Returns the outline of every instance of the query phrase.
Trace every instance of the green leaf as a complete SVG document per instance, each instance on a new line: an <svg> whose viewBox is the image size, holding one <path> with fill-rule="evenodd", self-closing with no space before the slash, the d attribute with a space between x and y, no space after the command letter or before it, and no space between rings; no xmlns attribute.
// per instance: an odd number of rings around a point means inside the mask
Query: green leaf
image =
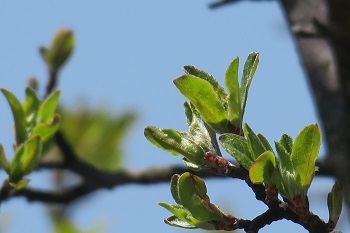
<svg viewBox="0 0 350 233"><path fill-rule="evenodd" d="M86 106L83 105L73 109L63 109L61 106L58 110L59 114L64 117L61 118L60 128L63 132L69 142L74 148L74 150L81 159L98 169L112 171L114 172L119 169L122 168L125 154L123 150L124 141L136 117L134 113L129 111L119 114L114 113L109 109L105 109L104 107L100 107L97 109L90 109ZM60 153L56 151L50 151L50 153Z"/></svg>
<svg viewBox="0 0 350 233"><path fill-rule="evenodd" d="M30 87L25 88L26 98L23 104L23 108L25 113L27 117L27 121L29 122L33 120L35 120L35 115L40 105L40 101L35 91Z"/></svg>
<svg viewBox="0 0 350 233"><path fill-rule="evenodd" d="M43 142L47 141L48 139L56 133L60 126L60 116L58 115L54 115L52 122L48 123L40 123L35 126L31 133L33 135L39 135L42 139Z"/></svg>
<svg viewBox="0 0 350 233"><path fill-rule="evenodd" d="M334 225L334 228L337 223L342 210L342 201L343 197L342 196L343 192L342 187L340 183L336 182L333 186L331 192L328 194L327 201L329 213L329 222L332 222L332 225Z"/></svg>
<svg viewBox="0 0 350 233"><path fill-rule="evenodd" d="M225 110L222 103L219 99L219 95L214 89L212 85L207 81L195 76L191 75L184 75L174 80L174 83L183 95L191 101L201 115L204 121L214 130L218 132L226 132L227 130L228 121Z"/></svg>
<svg viewBox="0 0 350 233"><path fill-rule="evenodd" d="M279 165L282 172L287 171L290 173L294 173L294 169L293 164L291 161L291 155L286 149L283 145L283 144L279 142L275 142L275 144L276 150L279 156L279 161L280 161Z"/></svg>
<svg viewBox="0 0 350 233"><path fill-rule="evenodd" d="M164 220L165 223L171 226L179 227L189 229L193 229L197 228L197 227L191 224L187 221L185 221L181 219L174 215L172 216L171 216L165 219Z"/></svg>
<svg viewBox="0 0 350 233"><path fill-rule="evenodd" d="M15 183L15 184L21 180L23 176L24 176L30 173L37 165L39 161L41 156L42 142L39 136L36 136L32 137L19 147L16 150L13 157L12 161L11 161L9 178L11 183Z"/></svg>
<svg viewBox="0 0 350 233"><path fill-rule="evenodd" d="M2 144L0 144L0 166L5 170L8 175L10 171L10 165L6 157L4 149Z"/></svg>
<svg viewBox="0 0 350 233"><path fill-rule="evenodd" d="M294 143L293 148L291 155L291 160L293 164L294 169L299 182L300 186L307 189L310 185L314 175L316 168L315 164L318 153L320 148L321 140L321 134L320 129L317 124L312 124L305 127L297 136Z"/></svg>
<svg viewBox="0 0 350 233"><path fill-rule="evenodd" d="M193 217L201 221L222 220L222 216L217 216L211 207L209 198L206 193L207 191L204 181L197 176L193 175L187 172L180 176L178 182L179 190L179 194L180 200L183 206L191 213Z"/></svg>
<svg viewBox="0 0 350 233"><path fill-rule="evenodd" d="M15 126L16 140L16 145L19 145L23 143L27 138L27 132L26 128L27 126L25 113L23 108L20 102L13 93L5 89L2 88L0 89L7 100L11 108L14 119Z"/></svg>
<svg viewBox="0 0 350 233"><path fill-rule="evenodd" d="M60 93L60 92L61 91L57 90L53 92L42 102L42 103L39 108L38 113L39 122L42 123L49 123L51 122L56 110L58 104Z"/></svg>
<svg viewBox="0 0 350 233"><path fill-rule="evenodd" d="M254 52L250 54L249 55L244 66L240 89L240 98L242 106L241 109L243 114L245 109L248 93L248 92L253 76L257 68L257 67L259 60L259 53L255 52Z"/></svg>
<svg viewBox="0 0 350 233"><path fill-rule="evenodd" d="M262 134L258 133L257 135L265 150L268 151L273 151L272 147L271 146L268 141Z"/></svg>
<svg viewBox="0 0 350 233"><path fill-rule="evenodd" d="M245 135L247 139L248 147L249 148L252 160L254 160L264 152L268 150L268 148L265 148L264 144L261 142L259 138L253 131L249 126L248 124L244 124L243 129Z"/></svg>
<svg viewBox="0 0 350 233"><path fill-rule="evenodd" d="M205 154L201 147L197 145L193 142L183 137L178 131L171 129L160 129L156 127L149 126L145 128L144 133L147 139L152 143L158 147L166 151L175 155L179 155L180 154L186 157L190 162L194 162L196 164L203 164L203 159Z"/></svg>
<svg viewBox="0 0 350 233"><path fill-rule="evenodd" d="M214 89L218 94L221 100L225 100L227 96L227 95L224 90L219 84L215 78L211 75L204 71L197 68L193 66L187 65L188 66L184 66L185 73L191 75L195 76L207 81L211 84Z"/></svg>
<svg viewBox="0 0 350 233"><path fill-rule="evenodd" d="M74 48L75 39L72 31L68 29L63 28L59 30L58 30L54 37L51 45L50 48L41 48L40 51L43 58L46 63L50 69L50 70L54 72L58 72L58 71L67 60L72 52Z"/></svg>
<svg viewBox="0 0 350 233"><path fill-rule="evenodd" d="M229 92L228 103L228 116L229 120L234 127L239 129L241 128L242 116L242 112L240 96L240 92L238 78L238 68L239 60L237 56L230 64L226 71L225 80L225 84Z"/></svg>
<svg viewBox="0 0 350 233"><path fill-rule="evenodd" d="M203 149L203 151L207 152L211 152L216 155L220 156L221 154L218 143L216 137L216 133L202 121L199 114L191 103L187 102L185 102L184 106L186 115L187 117L187 122L189 126L189 128L188 132L182 134L186 136L186 138L187 138L192 141Z"/></svg>
<svg viewBox="0 0 350 233"><path fill-rule="evenodd" d="M185 222L187 222L187 225L191 217L192 217L190 212L185 208L181 205L175 204L170 204L162 202L159 202L158 204L172 213L178 218Z"/></svg>
<svg viewBox="0 0 350 233"><path fill-rule="evenodd" d="M181 204L180 198L179 196L179 192L178 181L180 177L180 175L176 174L174 174L171 179L171 185L170 183L171 188L171 192L173 197L177 204Z"/></svg>
<svg viewBox="0 0 350 233"><path fill-rule="evenodd" d="M226 71L225 78L225 84L230 94L236 93L235 94L239 95L239 90L238 73L239 59L237 56L229 65ZM239 97L236 98L239 99Z"/></svg>
<svg viewBox="0 0 350 233"><path fill-rule="evenodd" d="M226 151L237 160L237 162L243 166L244 168L248 170L253 160L250 156L250 151L249 153L248 145L246 139L241 136L234 134L222 134L219 138L221 144Z"/></svg>
<svg viewBox="0 0 350 233"><path fill-rule="evenodd" d="M174 205L162 202L157 203L175 215L171 216L164 220L168 225L179 227L192 229L195 228L199 228L206 229L210 230L215 229L215 224L204 222L206 221L201 221L193 217L189 211L182 206L180 205Z"/></svg>
<svg viewBox="0 0 350 233"><path fill-rule="evenodd" d="M86 233L91 232L89 233L96 232L103 232L101 231L83 231L77 228L73 222L69 219L69 217L63 214L59 213L59 211L57 211L51 210L51 218L54 230L53 232L56 233L79 233L83 232Z"/></svg>
<svg viewBox="0 0 350 233"><path fill-rule="evenodd" d="M252 164L249 170L249 174L250 180L254 183L263 183L263 182L271 184L272 180L272 177L275 171L276 165L276 159L272 151L266 151L257 158Z"/></svg>
<svg viewBox="0 0 350 233"><path fill-rule="evenodd" d="M292 153L293 145L293 141L292 137L288 136L290 135L285 134L284 133L281 137L280 141L279 141L283 146L288 153L290 154Z"/></svg>

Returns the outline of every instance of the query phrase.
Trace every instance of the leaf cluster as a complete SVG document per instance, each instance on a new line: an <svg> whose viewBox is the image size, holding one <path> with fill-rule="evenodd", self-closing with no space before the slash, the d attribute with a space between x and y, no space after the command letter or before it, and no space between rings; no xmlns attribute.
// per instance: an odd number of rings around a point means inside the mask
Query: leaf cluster
<svg viewBox="0 0 350 233"><path fill-rule="evenodd" d="M253 52L248 57L244 65L241 81L238 80L238 67L239 59L235 58L229 65L226 71L225 78L226 92L224 88L220 86L215 78L206 72L191 66L184 66L185 74L174 80L174 84L189 101L185 103L185 111L189 128L188 132L180 132L176 130L167 128L163 129L151 126L145 128L145 136L151 143L173 154L182 156L185 163L189 168L199 170L209 169L216 174L228 176L245 180L255 193L258 199L263 201L268 207L270 211L279 211L280 218L292 219L309 230L322 228L325 233L333 230L341 212L342 193L340 184L335 184L328 198L328 205L330 213L329 222L325 223L310 211L307 193L317 169L315 165L321 142L321 132L318 124L312 124L303 128L294 140L288 134L283 134L279 141L275 141L276 153L272 148L267 139L261 134L256 134L243 120L249 88L259 60L259 53ZM194 228L232 230L241 228L247 231L253 228L257 230L277 219L268 219L256 229L255 223L259 218L246 221L233 216L224 214L210 203L203 180L187 172L181 175L174 175L171 182L172 195L177 204L173 205L164 203L159 204L175 214L164 221L168 224L187 228ZM218 133L221 146L237 161L238 167L223 158L217 140ZM309 224L311 218L319 219L315 223ZM257 190L264 190L263 199ZM280 194L284 200L278 199ZM224 221L229 219L228 223Z"/></svg>

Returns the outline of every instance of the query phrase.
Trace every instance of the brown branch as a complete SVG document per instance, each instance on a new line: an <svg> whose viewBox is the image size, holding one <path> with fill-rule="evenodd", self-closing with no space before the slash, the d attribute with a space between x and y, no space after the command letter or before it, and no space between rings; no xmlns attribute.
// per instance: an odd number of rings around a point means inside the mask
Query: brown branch
<svg viewBox="0 0 350 233"><path fill-rule="evenodd" d="M329 232L328 228L328 224L327 224L316 215L310 213L307 219L302 219L297 215L289 209L280 206L280 207L272 209L271 208L266 211L262 214L256 217L252 220L239 220L238 223L240 229L244 229L248 233L257 233L261 229L267 225L269 225L273 222L285 219L292 221L302 226L311 233L327 233Z"/></svg>
<svg viewBox="0 0 350 233"><path fill-rule="evenodd" d="M43 191L30 188L26 188L14 194L13 196L21 196L26 198L30 201L37 201L51 203L58 203L67 204L94 191L101 189L109 189L122 186L122 185L135 184L144 185L165 182L170 182L171 177L175 174L181 174L190 170L182 166L171 166L167 167L161 167L157 168L153 167L139 170L127 170L111 173L101 173L99 174L95 173L96 176L95 183L90 180L86 180L82 183L74 187L67 188L60 191ZM208 171L190 171L194 174L204 178L217 178L218 176L207 170Z"/></svg>
<svg viewBox="0 0 350 233"><path fill-rule="evenodd" d="M48 81L46 88L45 96L48 96L55 88L57 84L57 79L58 75L57 71L55 71L49 70L49 74Z"/></svg>
<svg viewBox="0 0 350 233"><path fill-rule="evenodd" d="M220 1L219 1L209 4L209 8L214 9L221 7L226 6L230 4L241 2L244 0L222 0ZM274 0L249 0L252 1L258 2L267 1L276 1Z"/></svg>

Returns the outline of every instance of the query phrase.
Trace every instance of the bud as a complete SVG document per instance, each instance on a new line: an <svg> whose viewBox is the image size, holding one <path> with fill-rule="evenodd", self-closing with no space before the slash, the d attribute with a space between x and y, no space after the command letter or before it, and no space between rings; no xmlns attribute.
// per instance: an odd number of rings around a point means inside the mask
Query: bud
<svg viewBox="0 0 350 233"><path fill-rule="evenodd" d="M75 40L73 32L69 29L63 28L59 30L58 30L53 39L52 42L51 46L48 48L42 47L40 48L40 52L44 60L52 72L58 72L61 67L62 67L69 57L72 52L74 48L74 47Z"/></svg>

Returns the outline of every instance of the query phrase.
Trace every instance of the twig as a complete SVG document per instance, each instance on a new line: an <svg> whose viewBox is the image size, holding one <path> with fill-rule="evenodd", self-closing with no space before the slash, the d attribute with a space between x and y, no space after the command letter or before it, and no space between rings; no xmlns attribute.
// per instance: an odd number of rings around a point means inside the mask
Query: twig
<svg viewBox="0 0 350 233"><path fill-rule="evenodd" d="M109 189L122 186L120 185L137 184L144 185L165 182L169 182L173 174L181 174L190 170L182 166L168 166L170 167L149 168L137 170L128 170L128 169L117 172L102 175L94 173L93 175L96 175L96 180L92 181L86 179L82 184L59 191L43 191L30 188L26 188L17 192L12 196L21 196L26 198L30 201L37 201L47 203L58 203L67 204L96 190L103 189ZM194 174L204 178L217 178L218 176L209 171L190 171Z"/></svg>
<svg viewBox="0 0 350 233"><path fill-rule="evenodd" d="M209 8L214 9L225 6L229 4L238 3L238 2L242 2L244 0L222 0L220 1L219 1L209 4ZM258 2L267 1L275 1L273 0L249 0L252 1Z"/></svg>
<svg viewBox="0 0 350 233"><path fill-rule="evenodd" d="M46 88L45 96L48 96L55 88L57 84L57 75L58 77L57 71L54 71L50 70L49 73L48 82Z"/></svg>

